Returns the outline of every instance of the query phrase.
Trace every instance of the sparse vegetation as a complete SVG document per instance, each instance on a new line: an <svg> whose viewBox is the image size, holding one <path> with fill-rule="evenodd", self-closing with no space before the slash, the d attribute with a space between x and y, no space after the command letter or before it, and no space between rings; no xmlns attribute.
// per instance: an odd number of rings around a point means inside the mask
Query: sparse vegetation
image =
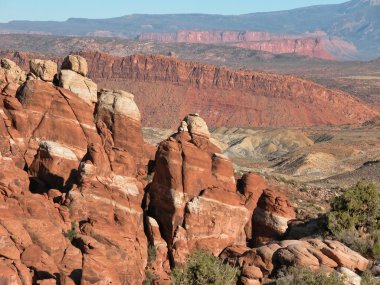
<svg viewBox="0 0 380 285"><path fill-rule="evenodd" d="M302 192L307 192L308 191L308 187L307 184L303 184L299 187L299 191Z"/></svg>
<svg viewBox="0 0 380 285"><path fill-rule="evenodd" d="M328 228L336 238L346 244L354 250L366 256L370 256L376 258L380 258L380 194L375 184L371 183L359 182L356 185L350 188L341 196L334 199L331 204L331 211L328 215Z"/></svg>
<svg viewBox="0 0 380 285"><path fill-rule="evenodd" d="M143 178L144 180L149 182L149 183L153 181L153 175L150 174L148 175Z"/></svg>
<svg viewBox="0 0 380 285"><path fill-rule="evenodd" d="M76 228L76 224L75 222L71 222L71 229L63 235L71 241L76 237L77 233Z"/></svg>
<svg viewBox="0 0 380 285"><path fill-rule="evenodd" d="M156 280L157 280L157 277L149 271L146 270L145 272L145 276L146 276L144 281L143 281L142 285L154 285Z"/></svg>
<svg viewBox="0 0 380 285"><path fill-rule="evenodd" d="M288 269L285 277L281 278L276 281L276 285L344 285L344 278L340 275L338 273L334 272L329 275L321 271L314 272L307 268L301 267L292 267Z"/></svg>
<svg viewBox="0 0 380 285"><path fill-rule="evenodd" d="M148 266L149 268L156 259L156 249L154 245L149 245L148 248Z"/></svg>
<svg viewBox="0 0 380 285"><path fill-rule="evenodd" d="M380 285L380 279L375 277L371 272L367 271L363 273L361 277L362 278L361 283L361 285Z"/></svg>
<svg viewBox="0 0 380 285"><path fill-rule="evenodd" d="M213 285L211 284L220 285L225 285L236 284L237 281L240 274L240 269L223 263L219 258L214 256L210 253L205 251L195 251L187 259L184 267L180 269L174 269L172 272L173 285Z"/></svg>
<svg viewBox="0 0 380 285"><path fill-rule="evenodd" d="M291 185L293 186L297 186L297 181L296 181L293 179L288 179L282 176L280 176L279 179L279 181L285 184Z"/></svg>

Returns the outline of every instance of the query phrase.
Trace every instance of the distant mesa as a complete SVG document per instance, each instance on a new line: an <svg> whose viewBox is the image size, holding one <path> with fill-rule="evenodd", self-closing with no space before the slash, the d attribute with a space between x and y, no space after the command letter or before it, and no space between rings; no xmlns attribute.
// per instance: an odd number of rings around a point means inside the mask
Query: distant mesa
<svg viewBox="0 0 380 285"><path fill-rule="evenodd" d="M269 51L275 53L292 53L327 59L348 60L352 59L369 60L378 56L379 52L380 26L380 0L352 0L341 4L323 5L295 9L284 12L251 13L240 15L175 14L159 15L134 14L121 17L106 19L88 19L73 18L63 22L53 21L46 22L40 21L12 21L8 23L0 23L0 33L47 34L63 36L80 36L115 37L133 40L138 39L165 42L194 42L202 44L207 43L238 46L255 50Z"/></svg>

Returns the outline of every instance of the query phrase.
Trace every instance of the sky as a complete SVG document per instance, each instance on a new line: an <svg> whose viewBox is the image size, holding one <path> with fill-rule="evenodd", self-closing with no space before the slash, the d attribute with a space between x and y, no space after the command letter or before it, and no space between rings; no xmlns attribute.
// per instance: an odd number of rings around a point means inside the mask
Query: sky
<svg viewBox="0 0 380 285"><path fill-rule="evenodd" d="M341 0L133 0L65 0L61 1L43 0L0 0L0 22L7 22L13 20L47 20L64 21L71 17L99 19L116 17L135 13L146 14L189 13L227 14L242 14L256 12L260 12L284 10L314 5L327 4L334 4L346 2Z"/></svg>

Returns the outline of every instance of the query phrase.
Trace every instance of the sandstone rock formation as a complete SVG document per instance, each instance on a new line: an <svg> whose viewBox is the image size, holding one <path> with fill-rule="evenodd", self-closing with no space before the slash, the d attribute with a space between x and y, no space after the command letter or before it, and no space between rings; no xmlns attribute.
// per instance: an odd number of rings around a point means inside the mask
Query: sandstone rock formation
<svg viewBox="0 0 380 285"><path fill-rule="evenodd" d="M124 156L119 153L124 150L135 155L135 157L128 158L134 161L129 166L131 171L131 168L135 168L136 163L139 163L142 157L144 144L141 128L141 117L140 112L134 100L134 95L124 91L119 90L115 91L103 89L100 93L99 100L97 107L97 122L98 128L102 128L102 126L106 126L112 137L112 142L110 138L106 138L107 142L114 146L115 158L111 160L113 168L122 166L122 164L126 164ZM121 165L117 166L118 162Z"/></svg>
<svg viewBox="0 0 380 285"><path fill-rule="evenodd" d="M304 265L313 269L325 265L347 274L351 271L363 271L368 264L367 260L336 241L325 240L277 241L287 231L287 221L295 217L293 208L284 195L271 189L263 178L253 173L246 174L236 183L232 163L211 140L206 122L196 113L185 116L177 132L159 144L153 162L152 153L155 148L144 143L141 127L141 116L132 94L119 90L101 90L94 101L90 90L78 88L73 92L45 79L51 77L40 62L32 69L41 80L26 79L20 68L13 63L3 60L0 74L7 84L15 84L11 89L3 88L0 95L0 277L8 284L142 284L147 271L157 276L159 284L169 284L171 267L183 265L188 254L197 249L204 249L242 265L242 284L258 284L281 267L296 264ZM82 58L69 59L74 70L61 70L73 73L83 83L89 79L78 73L86 74ZM253 241L267 245L251 249L245 247Z"/></svg>
<svg viewBox="0 0 380 285"><path fill-rule="evenodd" d="M57 64L54 62L50 60L32 59L30 62L30 72L35 76L45 81L52 82L54 78L54 77L57 73Z"/></svg>
<svg viewBox="0 0 380 285"><path fill-rule="evenodd" d="M64 59L62 64L60 73L59 78L59 83L62 88L67 89L78 95L82 99L90 105L97 102L97 84L92 81L85 76L87 73L87 63L85 59L79 56L69 56Z"/></svg>
<svg viewBox="0 0 380 285"><path fill-rule="evenodd" d="M61 69L66 69L74 71L78 73L83 76L87 76L88 70L88 68L87 61L83 58L77 55L69 55L63 60L62 64Z"/></svg>
<svg viewBox="0 0 380 285"><path fill-rule="evenodd" d="M266 189L260 197L258 201L257 206L254 211L253 218L253 230L255 234L254 238L257 244L264 243L268 241L279 239L286 231L288 227L288 221L296 218L294 210L285 196L273 190Z"/></svg>
<svg viewBox="0 0 380 285"><path fill-rule="evenodd" d="M262 195L264 190L268 188L266 181L260 176L254 173L246 173L240 179L237 184L238 189L244 196L246 200L245 206L248 210L250 214L250 218L245 226L245 231L247 242L252 243L253 241L253 217L254 211L257 207L257 203Z"/></svg>
<svg viewBox="0 0 380 285"><path fill-rule="evenodd" d="M149 189L149 213L157 220L164 238L168 245L172 263L179 265L183 263L187 254L195 249L207 249L218 255L229 243L245 244L244 227L250 217L248 211L244 206L244 197L236 191L235 181L231 161L219 153L219 149L209 141L207 125L198 115L189 115L185 119L186 124L182 123L179 132L160 144L156 156L156 169L152 184Z"/></svg>
<svg viewBox="0 0 380 285"><path fill-rule="evenodd" d="M221 257L234 264L237 262L242 266L242 278L247 282L264 282L270 275L275 276L276 272L284 266L304 266L313 270L317 270L323 267L326 271L327 268L336 269L344 267L351 271L365 271L369 263L369 261L342 244L336 241L312 239L306 240L287 240L270 244L260 247L252 249L248 249L244 252L244 248L237 249L234 247L227 248L222 252Z"/></svg>
<svg viewBox="0 0 380 285"><path fill-rule="evenodd" d="M41 281L51 284L90 284L96 282L110 282L114 284L141 284L145 276L144 269L147 262L147 243L144 231L142 202L143 198L143 183L136 178L145 173L142 167L137 171L137 165L144 160L144 144L134 147L138 138L142 138L140 117L132 95L123 96L120 91L110 93L127 99L127 106L133 106L132 113L116 104L118 110L112 110L112 123L107 126L103 121L105 112L100 112L96 122L93 116L94 109L87 100L88 90L84 94L77 88L77 94L42 80L27 80L16 94L1 93L0 115L1 158L0 191L0 231L6 246L1 248L0 270L1 276L18 284L30 284ZM14 81L19 80L16 67L10 65L5 74ZM35 70L44 70L41 61ZM123 134L130 129L129 137ZM89 80L78 74L83 81ZM114 131L113 138L108 127ZM40 73L41 78L47 74Z"/></svg>
<svg viewBox="0 0 380 285"><path fill-rule="evenodd" d="M11 96L15 96L17 90L22 83L26 80L26 76L24 71L12 61L4 58L0 60L0 90L2 94Z"/></svg>

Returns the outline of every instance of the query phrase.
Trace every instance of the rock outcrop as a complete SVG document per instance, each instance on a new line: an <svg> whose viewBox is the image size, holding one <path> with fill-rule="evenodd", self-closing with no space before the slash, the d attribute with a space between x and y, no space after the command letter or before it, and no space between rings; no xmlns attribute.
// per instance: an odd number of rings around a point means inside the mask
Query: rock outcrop
<svg viewBox="0 0 380 285"><path fill-rule="evenodd" d="M87 63L85 59L79 56L74 56L70 55L64 59L59 76L59 84L62 88L67 89L78 95L82 99L90 105L97 102L97 84L85 76L88 70Z"/></svg>
<svg viewBox="0 0 380 285"><path fill-rule="evenodd" d="M63 60L61 68L65 70L71 70L76 72L83 76L87 76L88 70L88 68L87 61L83 58L77 55L69 55Z"/></svg>
<svg viewBox="0 0 380 285"><path fill-rule="evenodd" d="M254 211L257 207L257 203L262 195L264 190L268 188L266 181L262 177L257 174L253 173L246 173L240 179L237 184L238 189L244 196L246 200L245 206L248 210L250 214L250 218L248 222L245 227L245 231L246 237L248 242L252 244L254 235L253 234L253 217Z"/></svg>
<svg viewBox="0 0 380 285"><path fill-rule="evenodd" d="M54 79L54 77L57 73L57 64L54 62L50 60L32 59L30 62L30 70L31 74L37 78L41 78L40 79L48 82L52 82Z"/></svg>
<svg viewBox="0 0 380 285"><path fill-rule="evenodd" d="M248 249L232 247L227 248L222 252L221 257L234 264L238 263L242 268L242 279L248 284L252 284L248 282L264 282L269 276L273 277L282 267L297 266L302 266L307 267L313 270L324 269L337 269L343 267L351 271L365 271L369 263L369 261L360 255L339 242L328 240L309 239L305 240L287 240L273 243L260 247L252 249Z"/></svg>
<svg viewBox="0 0 380 285"><path fill-rule="evenodd" d="M244 197L236 191L234 175L231 161L219 153L219 149L209 141L207 125L198 115L188 115L180 125L180 131L159 145L156 157L156 169L152 184L149 189L149 213L157 220L164 238L168 245L170 255L174 264L182 264L187 254L196 249L207 249L218 255L230 243L245 244L244 227L250 217L248 211L244 206Z"/></svg>
<svg viewBox="0 0 380 285"><path fill-rule="evenodd" d="M2 94L11 96L15 96L16 92L19 87L26 79L26 75L24 71L14 62L11 60L4 58L0 60L0 90Z"/></svg>
<svg viewBox="0 0 380 285"><path fill-rule="evenodd" d="M95 100L88 100L89 90L75 89L76 93L53 85L50 81L52 74L48 75L45 61L40 61L30 67L35 76L22 83L25 78L20 77L17 67L11 64L4 64L7 68L4 72L8 81L22 84L15 93L9 94L2 89L0 111L1 160L0 165L0 232L5 241L5 247L0 247L0 276L18 284L30 284L41 281L51 284L91 284L98 282L141 284L145 277L144 269L147 263L147 241L144 230L142 202L144 193L143 183L138 180L138 175L143 176L147 174L142 164L145 159L139 112L133 100L133 95L117 91L110 91L111 95L119 94L122 105L115 103L107 114L100 103L99 116L94 120ZM84 83L89 80L75 71L67 70L76 73ZM107 115L112 113L112 122L105 123ZM80 71L84 74L82 62Z"/></svg>
<svg viewBox="0 0 380 285"><path fill-rule="evenodd" d="M264 190L257 203L257 206L254 211L253 218L253 231L255 234L254 238L257 244L268 242L266 241L278 240L286 231L288 227L288 221L297 218L293 208L288 201L285 196L273 190L267 189Z"/></svg>
<svg viewBox="0 0 380 285"><path fill-rule="evenodd" d="M134 94L119 90L116 91L103 89L100 93L96 114L97 126L101 131L103 138L107 143L109 145L113 147L113 153L107 149L107 153L112 156L111 160L113 169L122 167L127 164L129 167L128 171L137 171L136 166L141 165L141 161L143 153L144 143L141 127L141 117L140 112L134 100ZM130 155L127 154L134 154L134 158ZM126 161L128 160L132 161L129 163ZM109 136L106 134L112 134Z"/></svg>

